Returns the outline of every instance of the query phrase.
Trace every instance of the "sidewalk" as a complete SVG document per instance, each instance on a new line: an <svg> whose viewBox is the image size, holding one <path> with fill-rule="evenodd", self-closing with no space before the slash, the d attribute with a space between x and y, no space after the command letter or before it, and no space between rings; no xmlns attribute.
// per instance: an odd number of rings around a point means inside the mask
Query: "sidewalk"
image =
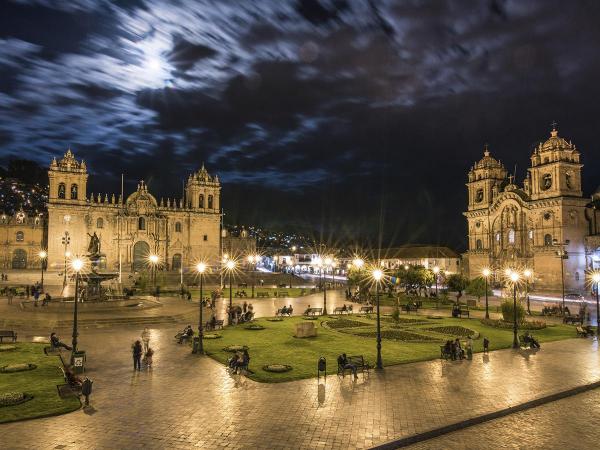
<svg viewBox="0 0 600 450"><path fill-rule="evenodd" d="M82 410L63 416L27 422L0 425L3 444L10 449L90 448L214 448L226 446L233 448L366 448L475 417L578 386L600 381L600 357L597 342L590 339L576 339L546 344L539 352L503 350L486 355L476 354L473 361L433 361L389 367L355 383L348 377L329 376L326 381L313 379L279 384L259 384L242 377L229 375L225 368L209 358L192 355L188 346L177 346L173 341L174 328L152 329L151 345L156 351L154 372L132 373L129 344L141 331L89 331L81 335L81 348L88 351L88 376L94 380L93 409Z"/></svg>

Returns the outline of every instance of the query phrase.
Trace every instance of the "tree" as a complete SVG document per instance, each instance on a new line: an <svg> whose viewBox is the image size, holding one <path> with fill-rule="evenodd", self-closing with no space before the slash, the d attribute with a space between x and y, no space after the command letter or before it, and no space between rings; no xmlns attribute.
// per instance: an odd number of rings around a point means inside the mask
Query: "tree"
<svg viewBox="0 0 600 450"><path fill-rule="evenodd" d="M458 304L463 291L468 287L469 281L464 275L460 274L452 274L447 277L446 284L449 290L456 292L456 303Z"/></svg>
<svg viewBox="0 0 600 450"><path fill-rule="evenodd" d="M473 296L477 297L478 301L480 301L481 297L485 296L486 292L486 280L482 277L478 277L471 280L468 285L466 289L466 293ZM487 294L492 296L492 292L488 284Z"/></svg>

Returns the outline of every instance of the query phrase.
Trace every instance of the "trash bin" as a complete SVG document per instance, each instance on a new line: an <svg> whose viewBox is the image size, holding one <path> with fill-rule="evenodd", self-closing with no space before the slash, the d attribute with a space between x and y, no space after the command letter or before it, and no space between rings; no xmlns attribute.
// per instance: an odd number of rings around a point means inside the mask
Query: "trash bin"
<svg viewBox="0 0 600 450"><path fill-rule="evenodd" d="M320 357L318 361L318 379L320 376L321 372L323 372L326 379L326 358L324 357Z"/></svg>
<svg viewBox="0 0 600 450"><path fill-rule="evenodd" d="M200 349L200 339L198 336L194 336L192 342L193 346L193 350L192 353L199 353Z"/></svg>
<svg viewBox="0 0 600 450"><path fill-rule="evenodd" d="M85 370L86 352L84 351L77 351L73 353L71 359L71 364L72 370L75 374L79 374L84 372Z"/></svg>
<svg viewBox="0 0 600 450"><path fill-rule="evenodd" d="M83 382L82 385L82 393L85 397L85 404L89 406L89 396L91 395L93 382L88 378L86 377Z"/></svg>

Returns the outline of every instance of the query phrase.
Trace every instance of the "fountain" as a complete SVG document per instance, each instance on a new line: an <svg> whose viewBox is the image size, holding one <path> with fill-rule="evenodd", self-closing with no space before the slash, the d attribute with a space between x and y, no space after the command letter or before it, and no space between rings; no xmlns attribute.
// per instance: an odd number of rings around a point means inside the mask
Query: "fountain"
<svg viewBox="0 0 600 450"><path fill-rule="evenodd" d="M86 287L84 288L82 297L84 301L89 302L105 301L109 299L106 293L106 289L101 286L101 283L117 278L119 273L99 273L101 262L105 256L100 250L100 240L94 231L93 235L88 234L90 237L90 242L88 248L88 253L87 257L89 261L90 270L80 275L82 281L86 282Z"/></svg>

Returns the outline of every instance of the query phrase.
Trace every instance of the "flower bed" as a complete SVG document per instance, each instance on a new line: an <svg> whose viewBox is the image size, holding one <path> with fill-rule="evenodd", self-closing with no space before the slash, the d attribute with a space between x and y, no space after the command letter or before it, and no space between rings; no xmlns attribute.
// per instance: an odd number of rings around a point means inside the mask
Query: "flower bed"
<svg viewBox="0 0 600 450"><path fill-rule="evenodd" d="M266 328L261 325L257 324L252 324L245 327L243 327L247 330L263 330Z"/></svg>
<svg viewBox="0 0 600 450"><path fill-rule="evenodd" d="M382 317L381 320L383 322L387 322L399 324L412 325L418 325L430 323L428 321L421 319L415 319L402 317L398 317L395 321L393 317Z"/></svg>
<svg viewBox="0 0 600 450"><path fill-rule="evenodd" d="M224 351L234 353L239 351L248 350L249 348L248 346L242 345L230 345L228 346L223 348Z"/></svg>
<svg viewBox="0 0 600 450"><path fill-rule="evenodd" d="M461 326L439 326L437 327L425 328L425 330L452 336L460 336L465 337L472 336L476 333L472 330Z"/></svg>
<svg viewBox="0 0 600 450"><path fill-rule="evenodd" d="M540 321L525 321L518 324L518 330L540 330L546 328L547 326L546 322ZM513 322L501 320L487 319L481 319L481 323L485 325L497 328L508 329L513 329Z"/></svg>
<svg viewBox="0 0 600 450"><path fill-rule="evenodd" d="M12 364L0 367L0 373L12 373L33 370L37 368L38 367L34 364L26 363L22 363L18 364Z"/></svg>
<svg viewBox="0 0 600 450"><path fill-rule="evenodd" d="M270 322L280 322L284 320L283 318L279 317L276 317L272 318L267 318L266 320Z"/></svg>
<svg viewBox="0 0 600 450"><path fill-rule="evenodd" d="M281 364L269 364L271 365L266 365L262 367L263 370L269 372L278 373L282 373L287 372L292 370L292 366Z"/></svg>
<svg viewBox="0 0 600 450"><path fill-rule="evenodd" d="M345 319L341 319L327 321L325 323L328 327L332 329L347 328L362 327L369 326L369 324L362 322L353 320Z"/></svg>
<svg viewBox="0 0 600 450"><path fill-rule="evenodd" d="M9 351L15 350L17 348L15 345L5 344L0 344L0 352Z"/></svg>
<svg viewBox="0 0 600 450"><path fill-rule="evenodd" d="M303 317L303 320L318 320L318 317L312 316L308 316L310 317Z"/></svg>
<svg viewBox="0 0 600 450"><path fill-rule="evenodd" d="M26 393L18 392L9 392L7 393L0 394L0 407L5 407L17 405L33 399L33 396Z"/></svg>
<svg viewBox="0 0 600 450"><path fill-rule="evenodd" d="M210 333L208 334L204 334L203 337L205 339L218 339L222 337L220 334L214 333Z"/></svg>
<svg viewBox="0 0 600 450"><path fill-rule="evenodd" d="M397 329L382 329L381 334L382 338L386 339L390 339L404 341L424 341L422 342L440 341L440 339L406 331ZM362 332L356 333L357 336L366 337L376 337L377 334L376 331L371 331L367 332Z"/></svg>

